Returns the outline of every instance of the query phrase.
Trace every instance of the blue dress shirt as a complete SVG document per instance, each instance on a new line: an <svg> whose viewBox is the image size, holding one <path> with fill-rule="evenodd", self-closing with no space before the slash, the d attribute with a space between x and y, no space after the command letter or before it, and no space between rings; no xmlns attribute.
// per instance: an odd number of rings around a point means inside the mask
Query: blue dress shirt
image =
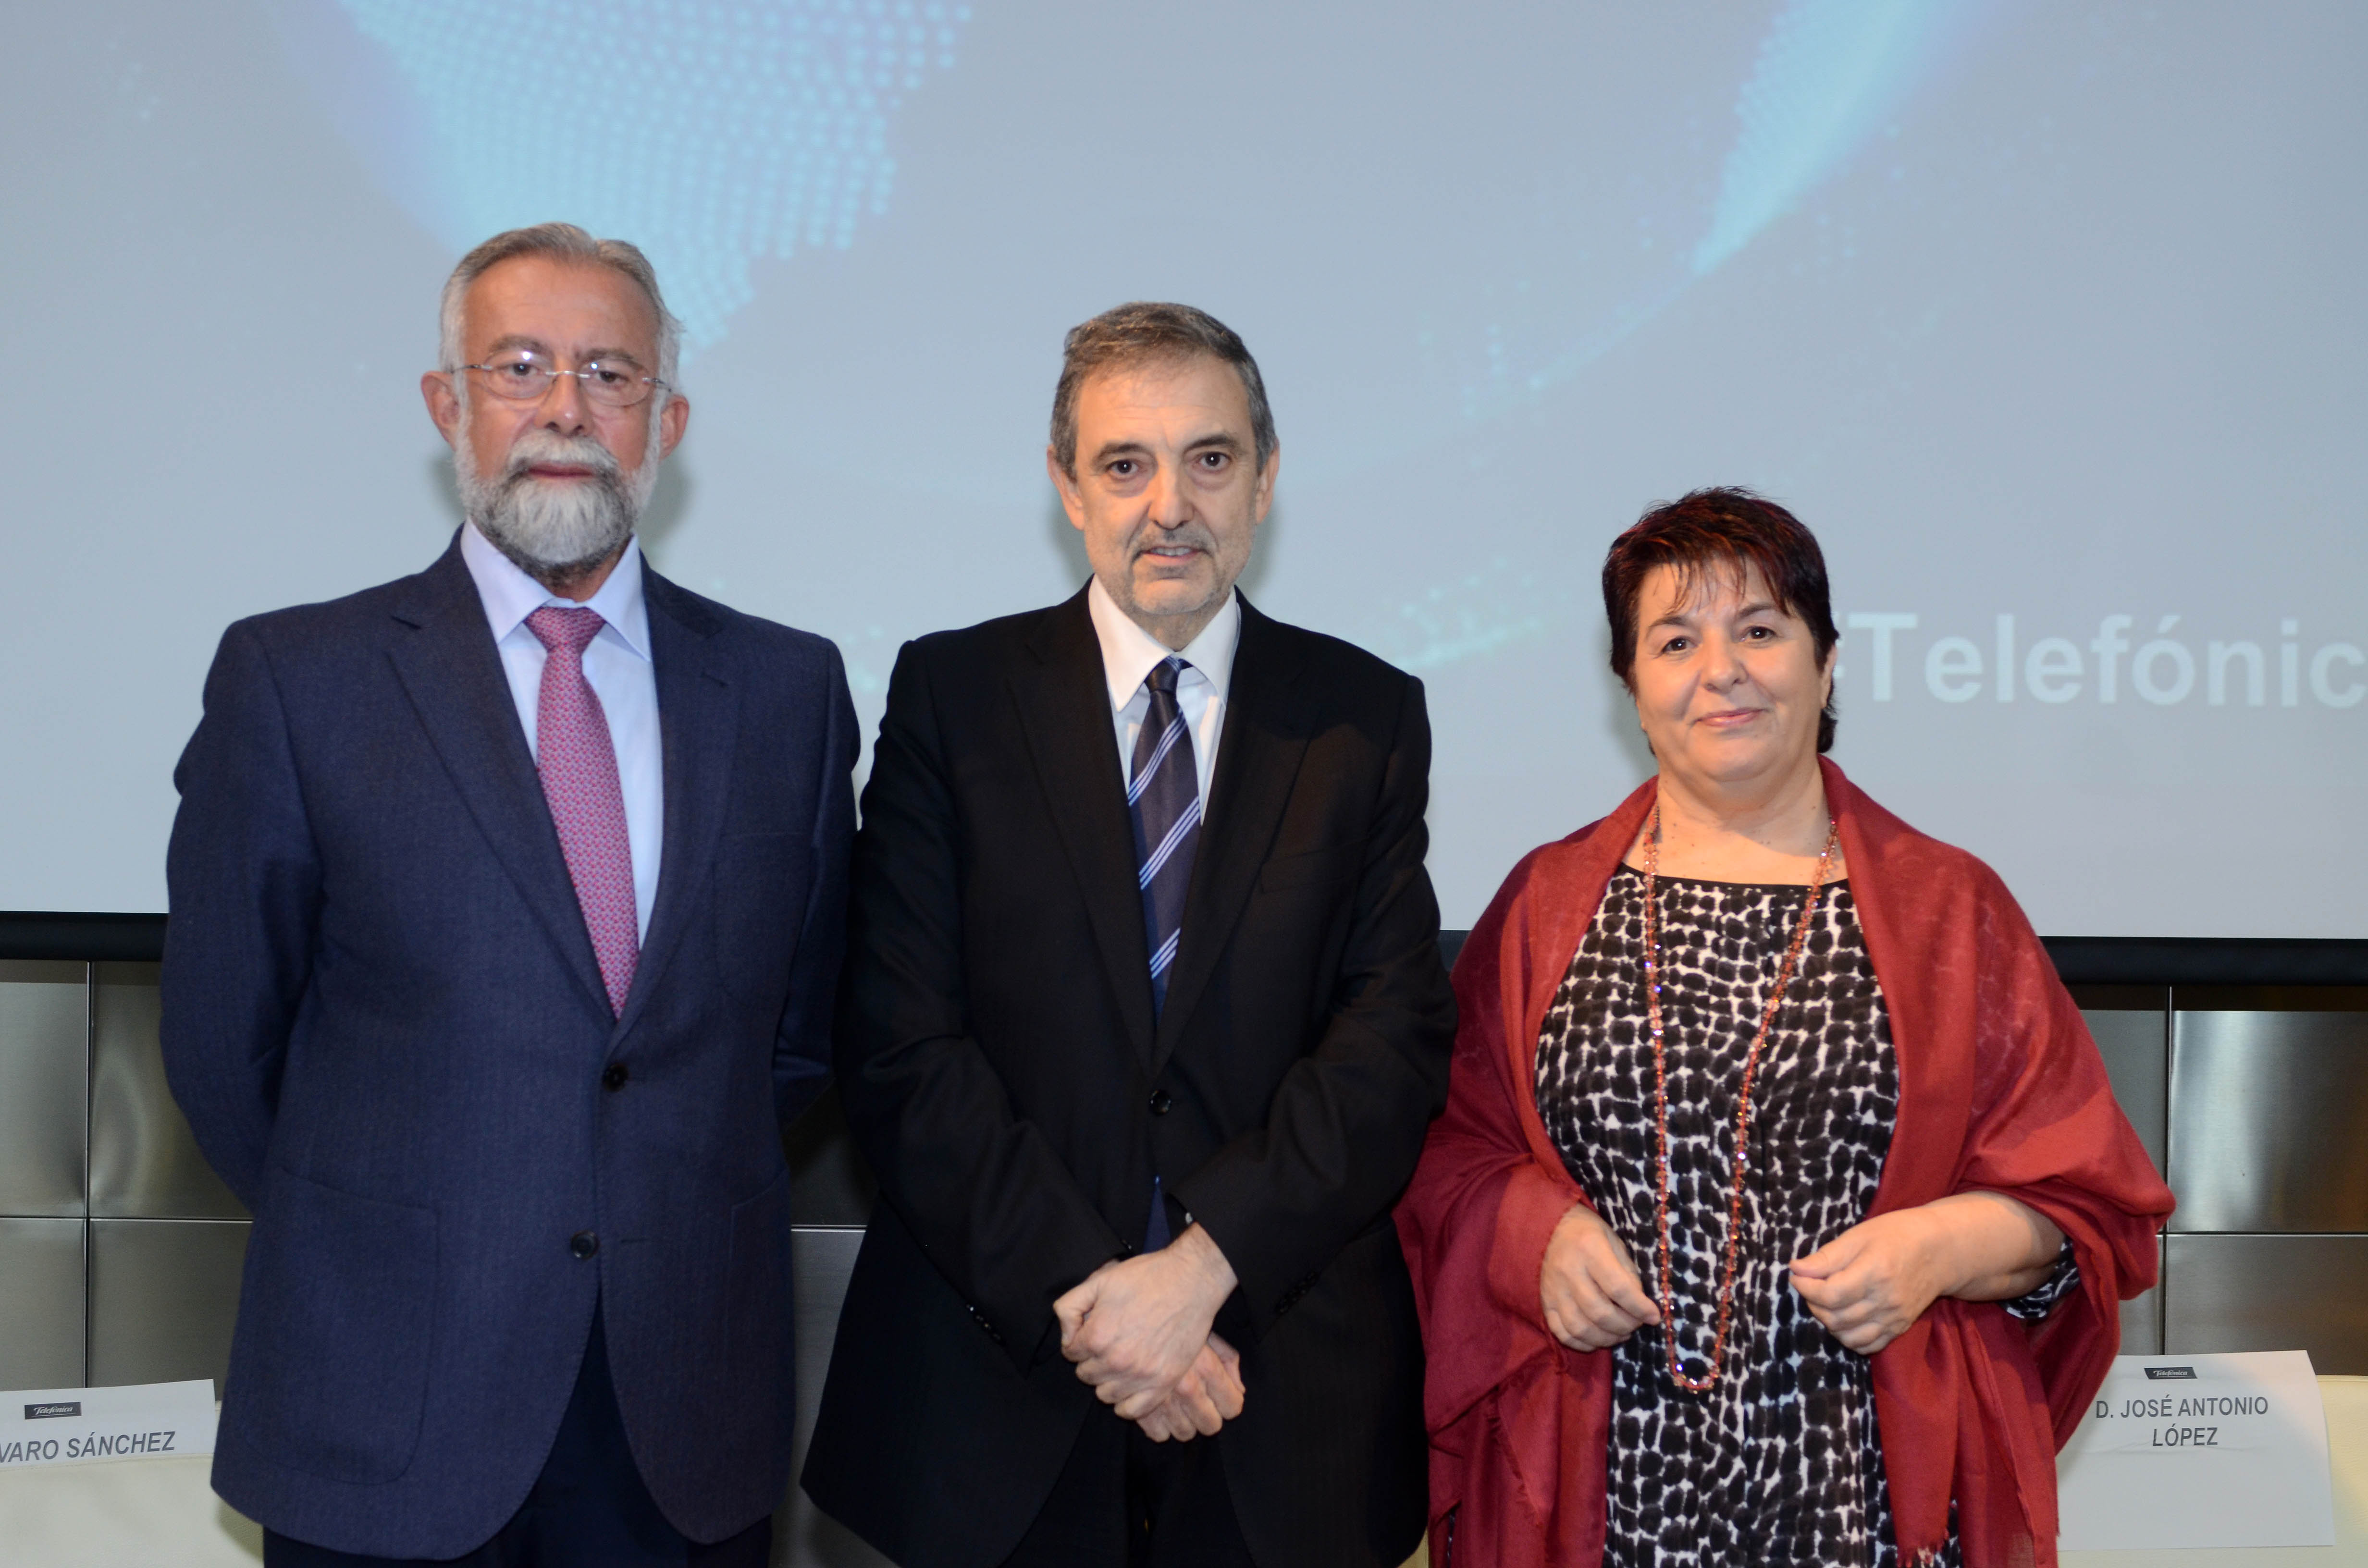
<svg viewBox="0 0 2368 1568"><path fill-rule="evenodd" d="M640 937L646 940L659 876L664 821L662 743L638 539L630 541L616 566L593 597L580 604L599 613L605 624L583 655L584 672L602 707L615 751L628 831ZM536 748L541 683L547 650L524 623L529 613L547 605L575 608L579 602L557 597L507 559L470 523L461 530L461 553L484 608L530 755Z"/></svg>

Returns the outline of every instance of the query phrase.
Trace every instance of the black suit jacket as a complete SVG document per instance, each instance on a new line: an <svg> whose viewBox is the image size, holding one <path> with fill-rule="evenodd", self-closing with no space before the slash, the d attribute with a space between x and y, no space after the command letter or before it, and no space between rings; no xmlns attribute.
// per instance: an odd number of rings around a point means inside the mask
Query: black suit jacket
<svg viewBox="0 0 2368 1568"><path fill-rule="evenodd" d="M793 1419L788 1186L779 1126L825 1083L852 818L853 717L837 650L825 640L736 613L644 572L664 764L663 858L651 924L621 1017L613 1015L480 598L456 547L423 574L339 600L245 619L228 630L206 686L204 717L180 762L163 983L163 1051L172 1087L211 1163L255 1212L213 1475L239 1509L282 1533L350 1552L404 1559L451 1557L479 1545L510 1517L541 1468L571 1393L599 1297L620 1406L645 1480L667 1517L696 1540L722 1538L773 1509L787 1481Z"/></svg>
<svg viewBox="0 0 2368 1568"><path fill-rule="evenodd" d="M850 1283L804 1484L817 1502L908 1568L973 1568L1008 1556L1043 1501L1087 1419L1114 1420L1060 1354L1053 1302L1144 1235L1154 1174L1221 1246L1241 1280L1216 1324L1242 1351L1247 1408L1215 1441L1247 1542L1268 1564L1396 1565L1414 1548L1426 1517L1419 1327L1390 1210L1444 1096L1454 1014L1424 860L1429 732L1420 683L1350 645L1244 611L1224 726L1165 1008L1155 1018L1133 851L1100 652L1082 593L1061 606L912 642L899 655L863 805L836 1052L847 1112L882 1194Z"/></svg>

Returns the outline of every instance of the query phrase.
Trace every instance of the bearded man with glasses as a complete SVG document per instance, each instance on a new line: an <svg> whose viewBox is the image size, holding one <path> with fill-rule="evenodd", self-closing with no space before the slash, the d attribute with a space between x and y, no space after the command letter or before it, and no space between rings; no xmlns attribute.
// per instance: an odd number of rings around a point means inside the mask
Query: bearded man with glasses
<svg viewBox="0 0 2368 1568"><path fill-rule="evenodd" d="M341 600L257 616L229 628L206 685L204 716L177 769L162 1032L171 1085L210 1160L255 1214L213 1472L222 1497L264 1526L267 1565L408 1562L764 1565L789 1470L792 1423L788 1184L779 1131L825 1084L852 823L853 710L832 643L700 599L647 567L633 533L690 409L675 384L677 332L640 250L558 223L499 234L461 260L444 290L441 366L422 380L429 415L451 448L465 524L426 572Z"/></svg>

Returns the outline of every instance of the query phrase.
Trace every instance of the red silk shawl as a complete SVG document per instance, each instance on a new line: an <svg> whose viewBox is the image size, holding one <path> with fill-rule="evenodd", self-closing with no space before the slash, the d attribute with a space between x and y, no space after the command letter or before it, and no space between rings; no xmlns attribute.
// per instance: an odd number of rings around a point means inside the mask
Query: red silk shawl
<svg viewBox="0 0 2368 1568"><path fill-rule="evenodd" d="M1996 1304L1941 1300L1872 1363L1884 1465L1903 1561L1913 1563L1945 1542L1952 1497L1967 1568L2021 1568L2055 1562L2055 1456L2118 1350L2118 1301L2156 1283L2156 1233L2173 1201L2115 1101L2090 1035L2028 922L1996 874L1969 854L1917 833L1821 764L1867 949L1887 1005L1901 1086L1897 1123L1871 1213L1889 1212L1974 1188L2009 1193L2055 1221L2074 1244L2081 1284L2043 1324L2024 1325ZM1610 1354L1565 1348L1544 1327L1539 1278L1549 1235L1573 1202L1588 1202L1551 1143L1534 1102L1534 1056L1544 1013L1655 794L1650 780L1603 821L1532 852L1514 869L1469 938L1453 971L1460 1017L1449 1100L1395 1215L1420 1306L1427 1354L1432 1562L1503 1568L1595 1568L1604 1552Z"/></svg>

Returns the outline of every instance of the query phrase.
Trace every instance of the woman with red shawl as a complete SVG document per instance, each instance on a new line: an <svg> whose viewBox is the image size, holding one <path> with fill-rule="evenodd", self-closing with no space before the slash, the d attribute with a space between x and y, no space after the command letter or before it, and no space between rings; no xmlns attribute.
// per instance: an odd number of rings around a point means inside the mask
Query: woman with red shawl
<svg viewBox="0 0 2368 1568"><path fill-rule="evenodd" d="M1614 543L1603 572L1614 667L1631 694L1660 771L1611 815L1520 862L1472 934L1454 970L1461 1018L1449 1100L1398 1213L1429 1352L1432 1562L1440 1568L1945 1563L2024 1568L2055 1562L2055 1457L2117 1351L2118 1302L2155 1283L2157 1232L2172 1201L2120 1110L2083 1021L2014 900L1986 865L1909 827L1858 791L1829 761L1836 633L1819 547L1790 513L1747 492L1713 489L1654 510Z"/></svg>

